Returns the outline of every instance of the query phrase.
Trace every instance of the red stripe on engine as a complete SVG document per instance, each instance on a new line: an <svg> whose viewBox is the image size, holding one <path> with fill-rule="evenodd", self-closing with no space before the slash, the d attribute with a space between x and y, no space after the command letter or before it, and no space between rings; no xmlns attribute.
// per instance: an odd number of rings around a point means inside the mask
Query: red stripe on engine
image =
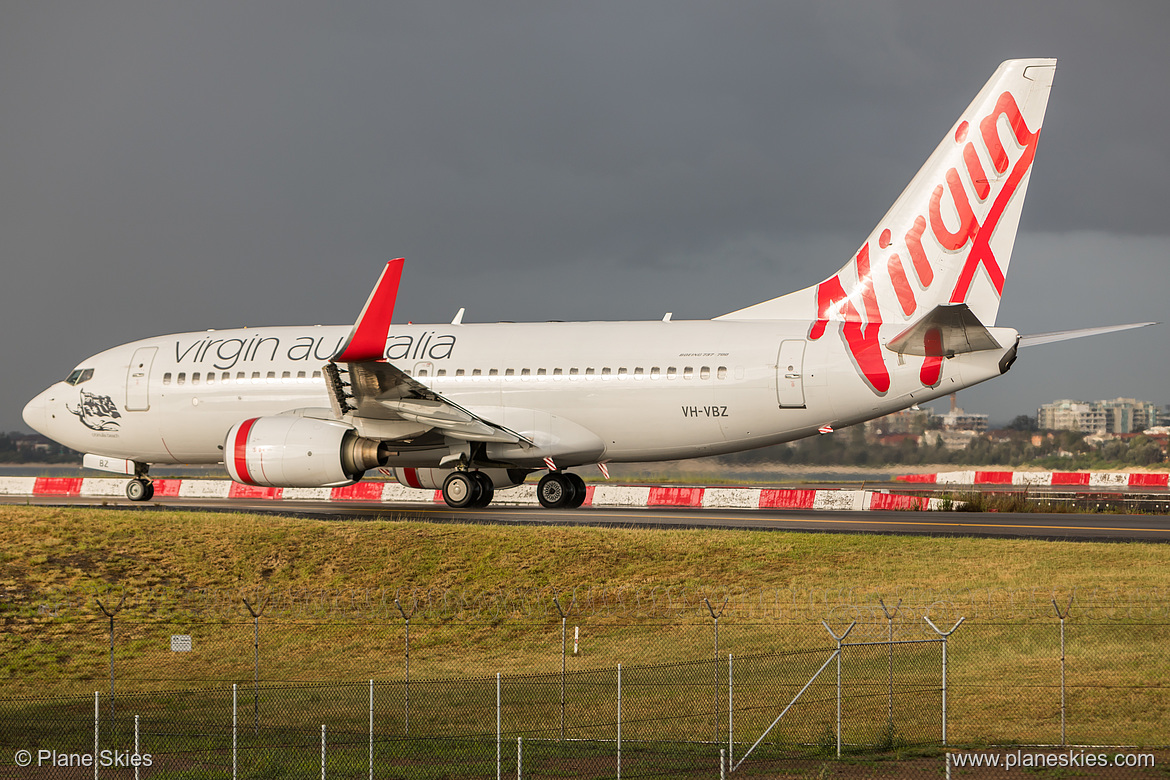
<svg viewBox="0 0 1170 780"><path fill-rule="evenodd" d="M407 486L418 489L424 488L417 476L417 468L405 468L401 470Z"/></svg>
<svg viewBox="0 0 1170 780"><path fill-rule="evenodd" d="M247 462L247 440L251 429L258 418L254 418L244 421L237 429L233 446L234 469L240 482L252 485L256 485L249 472Z"/></svg>

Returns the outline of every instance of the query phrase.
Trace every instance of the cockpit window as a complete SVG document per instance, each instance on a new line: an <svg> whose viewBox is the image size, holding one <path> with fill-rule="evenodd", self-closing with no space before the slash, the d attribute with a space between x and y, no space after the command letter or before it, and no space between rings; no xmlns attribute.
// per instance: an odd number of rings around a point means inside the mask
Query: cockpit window
<svg viewBox="0 0 1170 780"><path fill-rule="evenodd" d="M85 382L89 380L93 377L94 370L90 367L85 369L77 369L71 372L65 381L67 383L71 385L77 385Z"/></svg>

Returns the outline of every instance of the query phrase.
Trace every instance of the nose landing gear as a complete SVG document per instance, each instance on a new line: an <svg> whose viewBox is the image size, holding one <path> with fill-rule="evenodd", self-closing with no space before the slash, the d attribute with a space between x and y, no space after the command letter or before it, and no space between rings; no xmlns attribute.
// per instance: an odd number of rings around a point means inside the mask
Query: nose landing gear
<svg viewBox="0 0 1170 780"><path fill-rule="evenodd" d="M136 477L128 482L126 486L126 496L131 501L140 502L152 500L154 493L154 487L152 482L146 478Z"/></svg>
<svg viewBox="0 0 1170 780"><path fill-rule="evenodd" d="M140 502L152 500L154 493L154 487L152 481L147 477L149 465L135 462L135 477L128 482L125 489L126 495L129 501Z"/></svg>

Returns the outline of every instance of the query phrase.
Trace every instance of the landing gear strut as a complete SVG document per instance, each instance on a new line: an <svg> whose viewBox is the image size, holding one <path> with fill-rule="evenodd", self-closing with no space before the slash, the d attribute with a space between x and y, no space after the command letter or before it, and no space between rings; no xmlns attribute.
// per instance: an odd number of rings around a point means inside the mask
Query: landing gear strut
<svg viewBox="0 0 1170 780"><path fill-rule="evenodd" d="M578 508L582 505L586 497L586 486L583 479L574 473L553 471L542 477L537 487L537 497L543 507L552 509L567 508L573 509Z"/></svg>

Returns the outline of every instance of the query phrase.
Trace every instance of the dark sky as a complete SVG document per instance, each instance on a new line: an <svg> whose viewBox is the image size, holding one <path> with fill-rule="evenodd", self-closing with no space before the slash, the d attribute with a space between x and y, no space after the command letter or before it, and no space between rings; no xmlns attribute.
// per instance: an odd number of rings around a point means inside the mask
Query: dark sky
<svg viewBox="0 0 1170 780"><path fill-rule="evenodd" d="M998 322L1026 333L1165 318L1170 284L1169 154L1170 4L1163 2L684 2L232 3L7 3L0 12L0 324L3 328L0 429L22 429L22 404L89 354L118 343L167 332L242 325L352 323L385 259L407 257L397 319L443 322L465 305L469 322L501 320L707 318L820 281L845 263L1000 61L1015 57L1057 57L1059 65ZM1003 422L1050 399L1131 396L1170 404L1170 325L1026 351L1009 375L961 394L962 405Z"/></svg>

